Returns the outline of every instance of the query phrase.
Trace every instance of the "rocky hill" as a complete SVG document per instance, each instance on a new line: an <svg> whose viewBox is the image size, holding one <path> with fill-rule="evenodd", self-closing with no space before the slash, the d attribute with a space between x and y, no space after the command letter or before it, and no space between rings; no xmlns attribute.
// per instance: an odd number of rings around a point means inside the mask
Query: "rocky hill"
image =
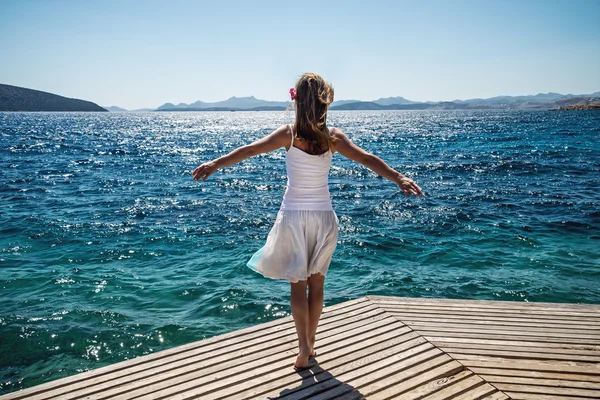
<svg viewBox="0 0 600 400"><path fill-rule="evenodd" d="M268 101L257 99L253 96L248 97L232 97L226 100L212 103L199 101L190 104L180 103L176 105L172 103L166 103L156 109L158 111L212 111L243 110L247 110L251 111L256 110L285 110L292 102L284 102Z"/></svg>
<svg viewBox="0 0 600 400"><path fill-rule="evenodd" d="M570 110L600 110L600 99L596 99L597 101L588 101L575 104L566 105L562 105L555 109L559 111Z"/></svg>
<svg viewBox="0 0 600 400"><path fill-rule="evenodd" d="M124 112L129 111L125 109L117 106L103 106L107 111L112 112Z"/></svg>
<svg viewBox="0 0 600 400"><path fill-rule="evenodd" d="M69 98L45 92L10 85L0 84L0 111L67 111L106 112L107 110L92 102L77 99Z"/></svg>
<svg viewBox="0 0 600 400"><path fill-rule="evenodd" d="M330 110L459 110L464 109L468 110L487 109L505 109L509 110L528 109L545 109L549 110L569 106L584 106L591 103L597 102L599 93L598 92L586 95L574 95L570 94L564 95L556 93L550 93L525 96L500 96L484 99L475 99L419 103L400 98L381 99L373 102L366 102L362 101L348 102L339 105L333 104ZM394 99L402 99L402 103L391 103Z"/></svg>

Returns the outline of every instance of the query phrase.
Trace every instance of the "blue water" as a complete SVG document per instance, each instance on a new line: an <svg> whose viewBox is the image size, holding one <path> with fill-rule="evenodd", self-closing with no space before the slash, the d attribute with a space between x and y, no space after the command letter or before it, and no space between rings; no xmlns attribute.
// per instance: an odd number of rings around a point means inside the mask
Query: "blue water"
<svg viewBox="0 0 600 400"><path fill-rule="evenodd" d="M288 283L264 279L244 265L262 245L277 212L285 184L284 150L260 156L214 174L205 184L193 181L190 173L197 165L265 135L293 117L292 113L276 112L89 114L85 113L0 113L0 394L288 315ZM340 239L326 282L326 305L370 294L423 297L600 303L600 112L493 111L397 112L330 112L330 125L342 128L352 140L413 179L425 190L425 197L407 200L390 182L378 177L363 167L335 155L330 180L334 206L340 220Z"/></svg>

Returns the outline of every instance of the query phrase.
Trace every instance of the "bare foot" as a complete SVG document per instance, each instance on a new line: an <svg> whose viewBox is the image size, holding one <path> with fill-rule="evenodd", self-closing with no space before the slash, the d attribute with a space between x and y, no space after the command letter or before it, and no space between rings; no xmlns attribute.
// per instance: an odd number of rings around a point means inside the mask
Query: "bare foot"
<svg viewBox="0 0 600 400"><path fill-rule="evenodd" d="M294 362L294 367L299 369L306 368L309 366L309 358L311 351L309 348L301 348L296 360L295 364Z"/></svg>
<svg viewBox="0 0 600 400"><path fill-rule="evenodd" d="M317 355L317 354L314 348L315 346L315 342L316 338L315 335L313 335L310 340L309 342L311 349L310 356L312 357L316 357Z"/></svg>
<svg viewBox="0 0 600 400"><path fill-rule="evenodd" d="M317 355L317 353L314 348L314 341L313 343L310 348L311 348L309 356L312 357L316 357Z"/></svg>

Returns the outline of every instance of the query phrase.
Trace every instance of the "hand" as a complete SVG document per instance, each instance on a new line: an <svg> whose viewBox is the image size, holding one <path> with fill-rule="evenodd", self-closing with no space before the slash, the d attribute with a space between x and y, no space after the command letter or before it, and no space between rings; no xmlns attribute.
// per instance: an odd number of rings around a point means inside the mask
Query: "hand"
<svg viewBox="0 0 600 400"><path fill-rule="evenodd" d="M422 190L412 179L405 177L400 177L396 183L399 187L405 194L408 199L411 194L416 196L420 196L423 194Z"/></svg>
<svg viewBox="0 0 600 400"><path fill-rule="evenodd" d="M202 181L204 181L218 169L215 162L214 161L210 161L203 164L198 167L192 172L193 178L193 179L197 181L197 180L202 179Z"/></svg>

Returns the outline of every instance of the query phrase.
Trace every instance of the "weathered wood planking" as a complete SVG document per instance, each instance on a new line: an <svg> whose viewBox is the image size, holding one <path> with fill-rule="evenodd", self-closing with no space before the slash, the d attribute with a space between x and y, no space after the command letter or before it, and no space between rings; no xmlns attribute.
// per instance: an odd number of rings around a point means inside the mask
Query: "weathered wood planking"
<svg viewBox="0 0 600 400"><path fill-rule="evenodd" d="M454 400L557 399L600 398L600 306L437 299L422 299L370 296L325 308L317 336L317 355L315 364L308 370L296 372L291 367L297 353L297 346L293 320L289 317L108 366L5 395L1 399L191 399L263 399L267 398L298 399L393 399Z"/></svg>
<svg viewBox="0 0 600 400"><path fill-rule="evenodd" d="M483 301L444 299L415 299L373 296L368 296L370 300L396 317L468 369L513 399L567 399L600 398L600 305L590 305Z"/></svg>

